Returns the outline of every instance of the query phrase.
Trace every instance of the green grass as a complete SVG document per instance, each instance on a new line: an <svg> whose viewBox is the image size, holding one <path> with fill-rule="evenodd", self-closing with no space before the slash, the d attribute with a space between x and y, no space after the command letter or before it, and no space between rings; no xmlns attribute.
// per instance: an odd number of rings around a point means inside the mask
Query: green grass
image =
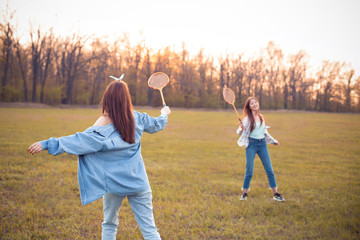
<svg viewBox="0 0 360 240"><path fill-rule="evenodd" d="M163 239L360 239L360 115L299 112L263 112L267 125L271 126L270 132L282 145L278 147L271 145L269 149L278 186L287 202L281 203L272 201L272 192L267 186L267 177L259 159L255 158L255 166L248 202L239 201L245 166L245 151L236 144L238 136L234 133L237 127L235 113L229 112L186 111L173 109L166 130L153 135L144 134L142 141L142 151L153 192L153 203L156 224ZM84 206L80 202L77 178L77 157L64 154L54 157L45 152L32 156L27 153L27 147L35 141L67 135L85 129L93 124L100 112L95 109L22 109L0 108L0 239L99 239L101 235L102 199ZM126 199L120 211L120 221L117 239L138 239L142 237ZM146 109L150 115L158 116L159 110Z"/></svg>

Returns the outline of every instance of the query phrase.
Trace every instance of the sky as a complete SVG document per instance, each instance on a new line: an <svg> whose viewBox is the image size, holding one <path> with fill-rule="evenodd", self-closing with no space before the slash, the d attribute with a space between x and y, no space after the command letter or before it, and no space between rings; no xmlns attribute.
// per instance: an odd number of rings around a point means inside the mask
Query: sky
<svg viewBox="0 0 360 240"><path fill-rule="evenodd" d="M15 16L18 32L26 38L29 30L29 22L40 25L42 30L48 30L51 26L56 34L68 36L75 32L84 35L100 37L110 42L128 33L133 43L141 39L145 39L146 46L157 49L167 46L180 50L183 42L190 53L195 55L200 49L204 49L205 53L216 56L224 56L228 54L242 54L246 57L257 56L267 45L269 41L273 41L283 52L285 57L303 50L309 55L309 64L314 70L319 68L323 60L347 62L355 69L356 75L360 75L360 0L223 0L102 0L0 0L0 8L3 13L7 3L11 11L15 10Z"/></svg>

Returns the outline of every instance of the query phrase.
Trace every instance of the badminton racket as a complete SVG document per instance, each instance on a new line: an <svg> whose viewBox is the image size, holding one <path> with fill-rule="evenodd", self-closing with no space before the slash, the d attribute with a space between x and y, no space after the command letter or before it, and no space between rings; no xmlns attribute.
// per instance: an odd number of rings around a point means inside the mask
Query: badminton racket
<svg viewBox="0 0 360 240"><path fill-rule="evenodd" d="M162 89L169 83L169 79L168 75L162 72L156 72L149 77L148 82L148 86L151 88L159 90L161 95L163 106L165 107L166 105L163 94Z"/></svg>
<svg viewBox="0 0 360 240"><path fill-rule="evenodd" d="M223 97L224 99L227 103L232 105L238 118L240 122L241 123L242 123L241 119L238 113L234 104L235 102L235 95L233 91L229 88L226 85L223 90Z"/></svg>

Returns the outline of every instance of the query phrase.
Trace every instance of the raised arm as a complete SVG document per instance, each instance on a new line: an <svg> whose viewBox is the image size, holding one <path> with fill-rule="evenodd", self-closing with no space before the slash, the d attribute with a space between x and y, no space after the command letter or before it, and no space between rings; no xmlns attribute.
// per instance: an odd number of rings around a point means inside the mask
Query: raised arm
<svg viewBox="0 0 360 240"><path fill-rule="evenodd" d="M155 133L159 131L164 129L167 123L168 119L167 115L171 112L169 108L168 107L164 107L161 111L161 115L160 116L155 118L150 116L146 113L141 113L141 120L143 124L144 130L146 132L151 133Z"/></svg>

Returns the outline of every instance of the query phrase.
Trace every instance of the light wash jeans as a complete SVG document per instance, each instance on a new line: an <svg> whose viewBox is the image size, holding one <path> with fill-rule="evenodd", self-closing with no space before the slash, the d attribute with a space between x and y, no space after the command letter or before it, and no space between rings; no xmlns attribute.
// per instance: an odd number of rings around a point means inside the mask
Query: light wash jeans
<svg viewBox="0 0 360 240"><path fill-rule="evenodd" d="M160 236L155 225L153 213L152 200L152 195L150 190L133 195L127 195L128 200L140 229L145 240L161 240ZM116 240L117 227L119 222L118 218L119 214L119 210L121 206L122 202L125 197L110 193L108 193L103 196L103 204L104 220L102 224L102 240Z"/></svg>
<svg viewBox="0 0 360 240"><path fill-rule="evenodd" d="M251 138L249 136L249 144L247 148L246 149L246 171L244 179L243 188L244 189L249 189L250 185L251 177L252 179L253 173L255 154L256 156L257 153L261 160L267 175L269 184L271 188L277 187L275 178L274 173L272 167L270 156L268 151L267 144L265 138L261 139L257 139Z"/></svg>

